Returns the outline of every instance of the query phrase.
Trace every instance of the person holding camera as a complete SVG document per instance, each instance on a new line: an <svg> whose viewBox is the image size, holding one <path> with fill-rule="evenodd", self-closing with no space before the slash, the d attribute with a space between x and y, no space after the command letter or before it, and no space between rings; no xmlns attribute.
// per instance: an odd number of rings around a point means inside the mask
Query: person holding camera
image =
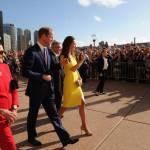
<svg viewBox="0 0 150 150"><path fill-rule="evenodd" d="M105 94L104 90L104 86L106 79L107 74L107 70L109 66L109 64L108 57L109 57L108 53L108 49L106 48L104 48L101 53L101 54L97 60L97 68L99 76L99 83L98 83L95 91L94 91L97 97L98 96L101 94Z"/></svg>

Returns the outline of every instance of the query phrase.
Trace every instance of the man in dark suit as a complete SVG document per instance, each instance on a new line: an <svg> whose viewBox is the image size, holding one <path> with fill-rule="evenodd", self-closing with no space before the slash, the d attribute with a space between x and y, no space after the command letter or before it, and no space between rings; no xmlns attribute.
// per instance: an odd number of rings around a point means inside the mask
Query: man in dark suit
<svg viewBox="0 0 150 150"><path fill-rule="evenodd" d="M104 91L104 85L106 78L107 71L109 63L108 62L108 52L107 48L104 48L102 51L100 56L97 60L97 66L99 78L99 82L98 84L95 93L96 91L96 96L98 96L100 94L105 94Z"/></svg>
<svg viewBox="0 0 150 150"><path fill-rule="evenodd" d="M29 111L27 119L28 142L34 146L40 146L41 144L42 143L35 138L37 135L35 125L36 127L36 122L39 109L41 105L42 104L51 122L54 127L57 134L63 146L65 146L68 144L72 144L76 143L79 139L71 139L69 134L63 127L60 119L57 112L55 102L55 98L53 82L53 73L51 69L51 57L47 47L50 45L53 39L52 29L45 27L43 27L39 29L38 36L38 42L34 46L29 48L25 53L24 58L23 71L23 75L29 79L26 91L26 95L30 96L29 97Z"/></svg>
<svg viewBox="0 0 150 150"><path fill-rule="evenodd" d="M61 47L59 42L57 41L53 41L51 45L51 50L50 48L49 52L51 56L52 62L52 68L54 83L55 99L56 106L57 110L58 113L61 107L62 100L63 90L63 84L64 76L64 72L61 65L59 60L59 56L61 51Z"/></svg>

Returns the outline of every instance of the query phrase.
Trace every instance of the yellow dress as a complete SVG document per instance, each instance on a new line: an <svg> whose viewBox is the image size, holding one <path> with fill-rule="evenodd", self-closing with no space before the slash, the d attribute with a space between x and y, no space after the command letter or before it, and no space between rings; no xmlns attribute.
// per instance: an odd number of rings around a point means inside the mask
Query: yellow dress
<svg viewBox="0 0 150 150"><path fill-rule="evenodd" d="M63 95L63 107L73 107L81 105L82 99L84 102L84 97L81 87L76 85L76 83L75 83L79 78L80 77L78 71L73 72L71 69L71 68L77 64L76 60L74 56L70 55L70 57L69 55L70 61L67 62L64 66L64 70L65 76L64 80Z"/></svg>

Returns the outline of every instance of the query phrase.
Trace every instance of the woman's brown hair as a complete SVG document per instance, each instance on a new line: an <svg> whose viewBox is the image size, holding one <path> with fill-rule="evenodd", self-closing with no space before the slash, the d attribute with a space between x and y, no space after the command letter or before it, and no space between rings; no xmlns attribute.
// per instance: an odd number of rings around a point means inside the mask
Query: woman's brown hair
<svg viewBox="0 0 150 150"><path fill-rule="evenodd" d="M67 36L64 40L62 46L62 50L61 55L65 56L63 57L69 59L69 52L70 46L74 40L74 37L72 36Z"/></svg>

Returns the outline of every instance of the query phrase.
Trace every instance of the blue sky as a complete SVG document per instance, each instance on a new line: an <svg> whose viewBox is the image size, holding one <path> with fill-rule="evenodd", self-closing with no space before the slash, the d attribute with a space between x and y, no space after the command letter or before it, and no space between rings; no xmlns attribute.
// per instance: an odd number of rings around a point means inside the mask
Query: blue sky
<svg viewBox="0 0 150 150"><path fill-rule="evenodd" d="M91 35L94 34L96 35L97 43L102 40L106 40L110 43L121 43L130 42L135 36L138 42L150 41L150 0L11 0L1 0L0 4L0 8L3 12L3 17L4 23L14 23L16 27L31 29L33 31L37 29L42 26L51 26L54 30L54 38L62 42L64 38L69 35L73 35L76 39L79 45L88 45L92 43L92 39Z"/></svg>

